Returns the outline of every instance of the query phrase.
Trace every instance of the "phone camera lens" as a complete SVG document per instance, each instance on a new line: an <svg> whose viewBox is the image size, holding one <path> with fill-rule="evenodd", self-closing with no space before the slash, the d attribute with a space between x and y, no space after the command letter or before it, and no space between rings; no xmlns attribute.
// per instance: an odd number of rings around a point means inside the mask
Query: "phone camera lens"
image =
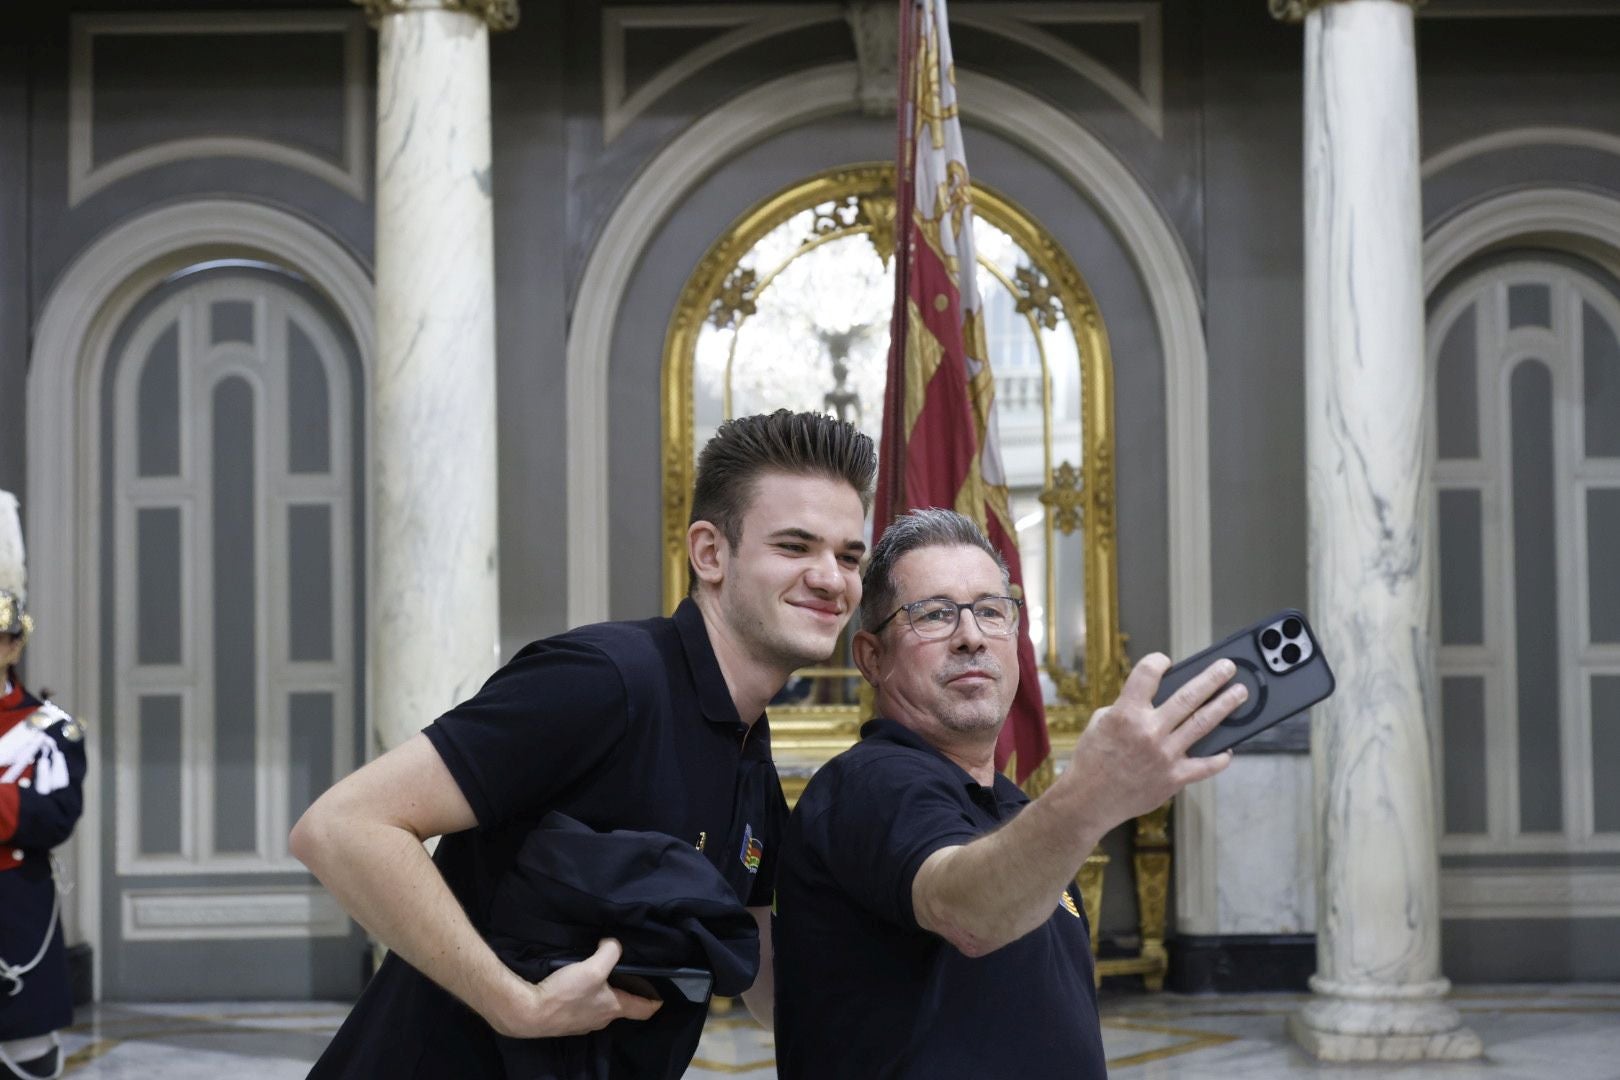
<svg viewBox="0 0 1620 1080"><path fill-rule="evenodd" d="M1281 656L1287 664L1294 664L1300 659L1301 651L1300 646L1290 643L1282 648Z"/></svg>
<svg viewBox="0 0 1620 1080"><path fill-rule="evenodd" d="M1282 625L1282 632L1285 637L1292 639L1300 636L1303 628L1299 619L1295 618L1288 618Z"/></svg>
<svg viewBox="0 0 1620 1080"><path fill-rule="evenodd" d="M1265 630L1261 637L1261 642L1264 648L1268 650L1276 650L1281 643L1282 638L1277 629L1273 627Z"/></svg>

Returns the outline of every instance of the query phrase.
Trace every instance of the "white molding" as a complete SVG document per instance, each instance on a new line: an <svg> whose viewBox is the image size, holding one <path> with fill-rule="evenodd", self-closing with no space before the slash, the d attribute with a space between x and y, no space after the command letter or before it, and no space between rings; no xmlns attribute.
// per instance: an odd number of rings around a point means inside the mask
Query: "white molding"
<svg viewBox="0 0 1620 1080"><path fill-rule="evenodd" d="M162 889L125 890L121 895L122 935L127 941L192 941L245 939L346 937L351 921L333 896L320 886L292 886L288 887Z"/></svg>
<svg viewBox="0 0 1620 1080"><path fill-rule="evenodd" d="M1609 868L1526 868L1502 869L1442 868L1440 880L1443 919L1538 919L1608 918L1620 916L1620 870Z"/></svg>
<svg viewBox="0 0 1620 1080"><path fill-rule="evenodd" d="M1515 149L1558 147L1585 149L1620 156L1620 136L1592 129L1552 126L1529 126L1494 132L1454 144L1427 157L1421 165L1421 176L1425 180L1475 157Z"/></svg>
<svg viewBox="0 0 1620 1080"><path fill-rule="evenodd" d="M310 222L279 209L244 200L202 199L167 205L124 222L85 248L56 281L40 313L27 376L28 506L24 508L31 559L31 608L41 616L30 644L30 668L40 684L55 687L64 705L92 720L87 746L93 779L109 766L95 737L94 714L100 700L99 563L95 541L100 529L96 478L99 465L99 402L102 370L113 333L138 300L171 273L200 258L247 254L265 255L305 276L329 298L355 337L363 370L370 374L375 341L373 288L367 269L342 244ZM75 869L78 928L95 950L97 993L100 985L102 879L100 830L79 829ZM102 781L92 779L85 792L85 821L99 822ZM368 704L365 726L369 746L373 721ZM371 475L369 445L362 475ZM364 551L371 551L369 514Z"/></svg>
<svg viewBox="0 0 1620 1080"><path fill-rule="evenodd" d="M365 70L366 28L360 13L324 12L224 12L205 14L103 14L76 16L72 19L68 112L68 205L72 208L102 190L137 173L161 165L202 158L235 157L262 161L307 173L364 202L368 192L367 88L370 74ZM217 135L169 140L143 147L96 166L94 151L94 39L99 36L136 36L204 34L255 35L290 33L341 35L343 39L343 161L335 162L302 148L261 138Z"/></svg>
<svg viewBox="0 0 1620 1080"><path fill-rule="evenodd" d="M1175 927L1179 933L1213 935L1221 932L1219 893L1219 787L1212 780L1190 785L1176 795L1171 818L1174 841L1174 857L1172 861L1176 892L1176 910Z"/></svg>
<svg viewBox="0 0 1620 1080"><path fill-rule="evenodd" d="M723 57L767 38L824 22L842 20L843 8L836 4L775 4L673 6L665 5L616 6L604 8L602 16L602 46L603 144L612 143L636 117L675 86ZM625 91L625 40L627 31L666 28L695 28L728 27L730 31L698 47L670 63L627 97Z"/></svg>
<svg viewBox="0 0 1620 1080"><path fill-rule="evenodd" d="M608 378L614 328L630 278L648 244L685 198L715 169L743 149L790 127L857 108L857 66L849 62L795 74L757 88L701 119L647 163L608 221L584 268L566 347L568 588L566 613L570 626L608 618L610 574ZM1207 644L1211 622L1210 506L1208 467L1208 363L1197 278L1185 249L1154 200L1113 152L1071 117L1030 94L978 73L958 70L959 89L965 115L1041 157L1095 204L1123 243L1143 281L1164 355L1167 466L1168 568L1171 652L1183 656ZM1214 920L1214 866L1178 867L1178 914L1197 919L1197 905L1209 899L1208 919ZM1182 809L1180 838L1197 851L1208 846L1195 832L1203 816Z"/></svg>
<svg viewBox="0 0 1620 1080"><path fill-rule="evenodd" d="M842 4L614 5L603 9L602 116L604 146L614 141L631 122L671 89L723 57L767 38L844 17ZM952 23L992 33L1042 53L1106 93L1159 138L1163 137L1163 85L1162 16L1158 2L1139 2L1047 4L969 3L955 4L949 13ZM679 57L627 96L625 85L625 39L628 31L670 27L728 27L728 32ZM1139 80L1133 85L1089 55L1041 28L1049 24L1134 24L1139 30Z"/></svg>
<svg viewBox="0 0 1620 1080"><path fill-rule="evenodd" d="M1563 246L1588 257L1596 257L1612 270L1620 253L1620 198L1567 187L1534 187L1505 193L1469 207L1436 226L1424 240L1424 293L1431 296L1445 277L1470 257L1507 242L1530 239L1540 246ZM1609 253L1607 261L1587 247L1594 244Z"/></svg>
<svg viewBox="0 0 1620 1080"><path fill-rule="evenodd" d="M1106 92L1157 137L1163 139L1163 85L1162 18L1158 2L1055 5L1024 3L960 3L949 9L952 22L990 32L1040 52ZM1099 24L1131 24L1138 28L1140 77L1135 87L1094 58L1041 28L1045 25Z"/></svg>

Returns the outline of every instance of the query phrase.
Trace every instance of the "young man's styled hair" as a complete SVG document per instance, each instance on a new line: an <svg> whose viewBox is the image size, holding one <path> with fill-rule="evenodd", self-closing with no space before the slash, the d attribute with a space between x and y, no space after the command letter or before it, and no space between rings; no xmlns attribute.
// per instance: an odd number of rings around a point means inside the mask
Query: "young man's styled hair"
<svg viewBox="0 0 1620 1080"><path fill-rule="evenodd" d="M690 522L707 521L716 526L734 551L741 541L743 519L752 501L758 477L768 473L824 477L848 483L859 495L863 510L870 510L877 465L873 441L851 424L821 413L780 411L737 418L723 423L699 454ZM689 589L696 589L697 577L689 566Z"/></svg>
<svg viewBox="0 0 1620 1080"><path fill-rule="evenodd" d="M953 510L937 508L913 509L893 519L875 545L863 577L863 595L860 607L860 626L865 627L877 626L895 610L897 603L893 574L896 564L907 553L924 548L963 546L976 547L988 554L1000 569L1005 588L1010 581L1008 566L1001 555L972 520Z"/></svg>

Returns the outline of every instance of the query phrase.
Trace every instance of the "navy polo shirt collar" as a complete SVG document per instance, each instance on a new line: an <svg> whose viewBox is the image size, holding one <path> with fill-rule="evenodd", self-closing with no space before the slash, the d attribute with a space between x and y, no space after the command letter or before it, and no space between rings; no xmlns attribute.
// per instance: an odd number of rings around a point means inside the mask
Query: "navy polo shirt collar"
<svg viewBox="0 0 1620 1080"><path fill-rule="evenodd" d="M706 720L714 724L735 728L742 724L711 643L702 610L688 596L680 602L673 616L697 693L699 706ZM765 719L762 715L756 722L756 726L765 724Z"/></svg>
<svg viewBox="0 0 1620 1080"><path fill-rule="evenodd" d="M993 811L998 809L1004 812L1026 804L1029 800L1027 795L1011 780L997 773L991 787L983 786L965 770L914 731L897 721L882 717L875 717L862 726L860 733L861 740L885 741L925 752L956 773L973 800Z"/></svg>

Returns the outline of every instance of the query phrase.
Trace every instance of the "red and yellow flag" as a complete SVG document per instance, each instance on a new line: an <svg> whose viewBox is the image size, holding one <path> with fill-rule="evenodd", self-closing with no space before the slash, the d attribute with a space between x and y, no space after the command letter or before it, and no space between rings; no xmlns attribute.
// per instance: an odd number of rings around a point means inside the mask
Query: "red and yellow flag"
<svg viewBox="0 0 1620 1080"><path fill-rule="evenodd" d="M901 0L900 144L896 184L896 292L888 367L876 509L879 527L913 507L950 507L976 521L1009 564L1015 595L1022 595L1022 575L993 410L994 388L974 272L973 211L959 116L945 0ZM996 765L1023 783L1048 760L1049 745L1038 672L1026 612L1019 629L1019 690L997 745Z"/></svg>

